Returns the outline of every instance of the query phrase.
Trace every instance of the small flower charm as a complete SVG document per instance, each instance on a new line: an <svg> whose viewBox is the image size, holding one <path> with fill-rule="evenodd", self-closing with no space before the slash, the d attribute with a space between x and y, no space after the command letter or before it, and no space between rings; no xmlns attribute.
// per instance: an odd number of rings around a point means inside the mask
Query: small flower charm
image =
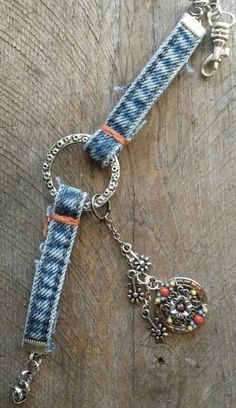
<svg viewBox="0 0 236 408"><path fill-rule="evenodd" d="M139 256L137 256L137 258L134 257L130 259L130 263L135 270L139 272L144 272L148 270L151 265L151 262L149 261L149 257L146 257L143 255Z"/></svg>
<svg viewBox="0 0 236 408"><path fill-rule="evenodd" d="M135 282L135 278L134 277L131 279L131 283L128 284L128 297L131 303L135 304L139 304L139 303L144 301L145 294L142 292L141 285L140 285Z"/></svg>
<svg viewBox="0 0 236 408"><path fill-rule="evenodd" d="M156 318L150 322L149 329L151 330L152 336L158 341L163 340L169 335L165 332L167 331L166 327L163 326L160 322L159 318Z"/></svg>
<svg viewBox="0 0 236 408"><path fill-rule="evenodd" d="M148 300L146 297L145 302L145 304L142 309L142 315L143 319L147 320L149 324L148 324L147 328L150 330L152 335L158 342L165 339L168 335L166 327L164 327L159 318L152 318L149 306L149 302L150 298Z"/></svg>
<svg viewBox="0 0 236 408"><path fill-rule="evenodd" d="M172 331L179 333L188 332L192 331L202 324L207 313L208 312L206 296L201 286L196 282L190 279L181 277L179 278L174 278L162 284L156 295L155 303L157 307L157 314L161 321Z"/></svg>

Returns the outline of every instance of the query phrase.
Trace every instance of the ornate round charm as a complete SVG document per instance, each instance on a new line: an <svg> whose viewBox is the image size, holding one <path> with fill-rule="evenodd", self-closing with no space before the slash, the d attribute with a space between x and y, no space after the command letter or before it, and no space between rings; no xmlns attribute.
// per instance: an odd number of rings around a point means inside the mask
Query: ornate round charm
<svg viewBox="0 0 236 408"><path fill-rule="evenodd" d="M176 277L164 282L156 293L155 305L157 306L157 314L163 324L172 331L177 333L181 333L193 331L195 329L204 322L204 319L208 311L207 306L207 297L202 287L196 282L188 278L180 277Z"/></svg>
<svg viewBox="0 0 236 408"><path fill-rule="evenodd" d="M70 145L80 143L78 144L86 143L91 136L87 134L73 134L64 137L57 141L51 148L48 152L45 160L43 164L43 168L42 172L44 181L52 196L54 196L57 194L57 190L54 184L52 177L51 171L54 160L60 151L66 147ZM120 176L120 167L118 159L115 154L110 161L111 174L109 184L105 190L101 194L97 194L95 200L94 205L97 209L101 207L108 202L111 197L115 192L119 182ZM88 211L92 209L91 201L87 201L84 206L83 211Z"/></svg>

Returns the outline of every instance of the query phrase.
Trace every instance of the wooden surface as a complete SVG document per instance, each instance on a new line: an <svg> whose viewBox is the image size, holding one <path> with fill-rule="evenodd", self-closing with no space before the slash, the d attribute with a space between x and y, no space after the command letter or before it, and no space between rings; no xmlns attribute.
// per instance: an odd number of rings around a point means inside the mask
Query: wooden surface
<svg viewBox="0 0 236 408"><path fill-rule="evenodd" d="M44 359L40 373L34 381L29 399L24 407L45 408L231 408L236 407L236 327L235 323L236 303L236 218L235 201L236 197L235 142L236 120L236 48L232 50L230 59L225 59L215 79L205 82L199 75L200 64L210 51L210 42L205 41L191 60L194 74L181 73L149 115L147 124L136 139L120 156L122 176L117 195L112 201L112 215L124 238L134 244L136 250L150 256L154 264L153 273L162 280L178 275L190 276L203 284L208 294L210 314L205 325L193 334L181 336L171 334L165 344L157 345L146 329L137 309L127 302L126 278L127 264L104 226L91 215L84 216L80 236L75 245L61 300L60 316L56 337L56 352ZM1 18L0 42L1 58L0 86L1 92L1 193L1 287L0 408L12 407L8 386L16 377L27 357L20 344L34 270L34 263L41 238L44 210L50 199L42 180L41 169L47 149L59 138L69 133L94 131L120 97L111 87L130 83L154 51L172 29L188 4L188 0L76 0L24 0L0 0ZM86 156L79 146L65 150L55 164L54 173L67 182L93 192L102 190L109 170L100 170ZM235 0L224 0L224 7L236 13ZM231 45L235 44L235 30Z"/></svg>

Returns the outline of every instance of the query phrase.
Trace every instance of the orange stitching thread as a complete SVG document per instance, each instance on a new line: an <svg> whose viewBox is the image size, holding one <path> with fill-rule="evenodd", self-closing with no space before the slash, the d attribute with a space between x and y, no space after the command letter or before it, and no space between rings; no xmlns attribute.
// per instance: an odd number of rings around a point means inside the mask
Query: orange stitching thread
<svg viewBox="0 0 236 408"><path fill-rule="evenodd" d="M44 219L43 233L44 237L46 237L48 232L48 218L47 215Z"/></svg>
<svg viewBox="0 0 236 408"><path fill-rule="evenodd" d="M66 216L62 216L58 214L49 214L48 218L55 221L69 225L79 226L80 224L80 220L75 219L72 217Z"/></svg>
<svg viewBox="0 0 236 408"><path fill-rule="evenodd" d="M121 144L125 146L128 146L128 141L121 135L113 129L107 125L106 124L102 124L100 127L108 136L112 137Z"/></svg>
<svg viewBox="0 0 236 408"><path fill-rule="evenodd" d="M46 236L48 231L48 226L49 220L51 220L65 224L79 227L81 221L73 218L74 217L62 216L58 214L49 214L49 215L45 217L44 224L43 232L44 236Z"/></svg>

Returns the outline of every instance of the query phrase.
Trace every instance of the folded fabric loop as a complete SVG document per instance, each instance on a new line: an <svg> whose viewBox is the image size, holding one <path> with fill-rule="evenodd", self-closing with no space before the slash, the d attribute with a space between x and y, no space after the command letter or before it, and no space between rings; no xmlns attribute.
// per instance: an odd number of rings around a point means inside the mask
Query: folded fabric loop
<svg viewBox="0 0 236 408"><path fill-rule="evenodd" d="M80 218L87 195L87 194L78 189L73 188L60 182L53 209L49 208L46 213L46 218L50 220L47 227L48 229L43 245L40 245L41 251L39 259L36 263L36 269L28 309L25 326L23 340L23 345L29 350L40 354L52 351L53 347L53 341L52 336L55 330L58 314L59 302L64 281L69 262L72 249L80 222Z"/></svg>
<svg viewBox="0 0 236 408"><path fill-rule="evenodd" d="M121 136L125 141L131 141L142 126L146 115L177 74L188 61L190 57L204 36L205 30L200 23L193 17L186 13L161 47L153 56L138 76L130 86L105 121L105 125L112 129ZM99 129L93 134L85 144L85 149L91 157L103 167L108 165L112 156L121 152L124 144L112 137L108 137L106 133L103 129Z"/></svg>

